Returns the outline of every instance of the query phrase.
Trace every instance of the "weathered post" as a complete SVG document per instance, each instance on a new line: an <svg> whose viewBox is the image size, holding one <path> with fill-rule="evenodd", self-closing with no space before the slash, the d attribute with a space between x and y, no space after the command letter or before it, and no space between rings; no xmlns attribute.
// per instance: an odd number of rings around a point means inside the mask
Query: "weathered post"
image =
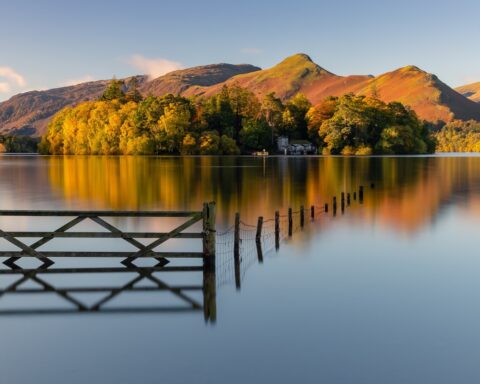
<svg viewBox="0 0 480 384"><path fill-rule="evenodd" d="M215 226L216 213L215 210L215 202L208 203L204 203L202 217L203 215L203 247L204 259L207 264L215 265L215 256L216 242L215 235L216 237Z"/></svg>
<svg viewBox="0 0 480 384"><path fill-rule="evenodd" d="M364 188L365 187L361 186L359 188L359 202L362 203L363 203L364 195Z"/></svg>
<svg viewBox="0 0 480 384"><path fill-rule="evenodd" d="M343 192L341 192L341 209L342 213L344 212L345 208L345 193Z"/></svg>
<svg viewBox="0 0 480 384"><path fill-rule="evenodd" d="M239 248L240 242L240 214L236 212L235 216L234 233L234 256L235 258L239 258L239 254L240 246Z"/></svg>
<svg viewBox="0 0 480 384"><path fill-rule="evenodd" d="M216 217L215 206L215 202L212 202L203 204L203 250L204 254L203 277L203 305L205 322L216 323L216 280L215 253L216 246L215 239L216 235L215 228L215 221Z"/></svg>
<svg viewBox="0 0 480 384"><path fill-rule="evenodd" d="M351 197L350 193L347 193L347 206L349 206L351 202Z"/></svg>
<svg viewBox="0 0 480 384"><path fill-rule="evenodd" d="M336 215L337 209L337 199L335 195L333 198L333 215Z"/></svg>
<svg viewBox="0 0 480 384"><path fill-rule="evenodd" d="M261 241L257 241L259 242L256 242L257 255L258 261L259 263L263 263L263 254Z"/></svg>
<svg viewBox="0 0 480 384"><path fill-rule="evenodd" d="M234 260L234 267L235 281L236 289L239 290L241 289L241 262L240 258L239 253L235 255Z"/></svg>
<svg viewBox="0 0 480 384"><path fill-rule="evenodd" d="M328 213L329 207L328 203L325 203L324 205L324 209L325 213Z"/></svg>
<svg viewBox="0 0 480 384"><path fill-rule="evenodd" d="M279 211L276 211L275 214L275 244L276 250L278 250L280 246L280 216Z"/></svg>
<svg viewBox="0 0 480 384"><path fill-rule="evenodd" d="M300 225L302 229L304 227L305 217L305 210L303 204L300 208Z"/></svg>
<svg viewBox="0 0 480 384"><path fill-rule="evenodd" d="M290 237L292 236L293 228L293 221L292 208L289 208L288 211L288 236Z"/></svg>
<svg viewBox="0 0 480 384"><path fill-rule="evenodd" d="M314 220L315 218L315 207L313 204L310 209L311 213L311 219Z"/></svg>
<svg viewBox="0 0 480 384"><path fill-rule="evenodd" d="M256 238L256 242L260 242L261 240L263 224L263 217L260 216L258 219L257 223Z"/></svg>
<svg viewBox="0 0 480 384"><path fill-rule="evenodd" d="M208 266L204 263L203 272L203 299L204 319L206 323L210 322L215 324L216 320L216 270L214 267Z"/></svg>
<svg viewBox="0 0 480 384"><path fill-rule="evenodd" d="M357 195L356 191L354 191L353 194L353 200L356 201Z"/></svg>

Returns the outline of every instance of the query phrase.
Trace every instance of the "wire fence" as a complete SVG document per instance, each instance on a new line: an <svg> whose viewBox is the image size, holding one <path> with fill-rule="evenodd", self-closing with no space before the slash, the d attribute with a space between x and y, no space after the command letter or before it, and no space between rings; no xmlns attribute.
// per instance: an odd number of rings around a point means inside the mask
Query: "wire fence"
<svg viewBox="0 0 480 384"><path fill-rule="evenodd" d="M291 220L291 236L302 229L301 218L302 210L292 211L290 216L287 214L278 215L278 231L276 231L276 225L275 218L270 218L262 222L261 235L257 240L258 224L254 225L240 220L238 227L238 249L237 262L235 256L235 225L230 226L229 228L217 234L216 239L216 261L217 287L225 285L234 284L238 286L244 278L246 272L250 267L259 262L263 262L263 257L270 254L278 246L290 237L289 228L289 223ZM303 208L304 221L304 225L311 221L311 208L307 209ZM314 213L315 217L325 213L325 208L322 206L314 206ZM241 271L236 271L237 267Z"/></svg>
<svg viewBox="0 0 480 384"><path fill-rule="evenodd" d="M338 208L342 213L355 202L363 203L364 195L364 187L360 185L357 198L357 191L350 193L341 192L338 204L336 196L332 199L333 205L326 204L322 206L314 205L307 208L303 207L295 211L288 209L287 213L283 214L276 213L275 217L259 221L256 225L240 220L239 214L236 215L236 223L225 230L216 234L216 263L217 287L225 285L234 284L239 288L247 270L254 264L263 262L263 258L277 248L287 239L291 237L310 222L315 223L317 218L328 213L330 208L332 215L336 216ZM370 188L375 188L373 183Z"/></svg>

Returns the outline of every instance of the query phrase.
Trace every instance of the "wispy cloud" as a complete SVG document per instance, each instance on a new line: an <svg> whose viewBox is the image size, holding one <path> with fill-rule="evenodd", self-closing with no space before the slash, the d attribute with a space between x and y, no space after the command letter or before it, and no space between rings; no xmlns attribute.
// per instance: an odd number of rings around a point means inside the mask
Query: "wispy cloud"
<svg viewBox="0 0 480 384"><path fill-rule="evenodd" d="M27 83L24 77L17 72L13 68L6 66L0 66L0 92L5 93L9 92L15 87L25 87Z"/></svg>
<svg viewBox="0 0 480 384"><path fill-rule="evenodd" d="M10 92L11 88L9 84L6 82L0 82L0 93L5 93Z"/></svg>
<svg viewBox="0 0 480 384"><path fill-rule="evenodd" d="M163 58L148 58L138 54L132 56L129 60L130 65L131 65L138 70L147 75L151 78L155 78L163 75L170 72L184 68L183 64Z"/></svg>
<svg viewBox="0 0 480 384"><path fill-rule="evenodd" d="M87 82L95 81L95 79L92 75L88 74L78 78L72 79L67 80L61 83L62 86L71 86Z"/></svg>
<svg viewBox="0 0 480 384"><path fill-rule="evenodd" d="M250 55L257 55L263 53L263 50L259 48L251 47L245 47L247 48L242 48L241 51L242 53Z"/></svg>

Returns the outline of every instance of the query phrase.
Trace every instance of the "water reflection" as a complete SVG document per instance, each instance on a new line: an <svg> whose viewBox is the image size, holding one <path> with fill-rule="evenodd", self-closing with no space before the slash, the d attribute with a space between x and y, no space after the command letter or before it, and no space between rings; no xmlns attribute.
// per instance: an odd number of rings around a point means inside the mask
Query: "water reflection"
<svg viewBox="0 0 480 384"><path fill-rule="evenodd" d="M61 194L62 200L70 206L84 205L93 208L124 209L197 209L205 201L217 201L219 221L226 226L231 223L235 212L241 212L243 218L254 222L258 216L272 217L275 210L314 204L321 205L342 191L354 191L359 185L375 183L375 191L366 198L364 208L351 214L364 223L374 221L397 230L412 232L432 222L446 204L459 200L475 211L480 204L476 193L480 188L480 157L409 157L355 158L332 157L318 158L229 158L207 157L166 158L150 157L52 157L40 159L48 164L48 174L46 178L55 192Z"/></svg>
<svg viewBox="0 0 480 384"><path fill-rule="evenodd" d="M203 284L168 284L162 276L168 272L182 272L168 267L126 267L40 268L22 268L17 265L13 264L10 269L0 269L0 277L8 276L17 278L0 290L0 298L12 295L35 295L35 300L30 300L25 307L18 303L12 308L0 308L0 316L11 315L67 314L84 313L144 313L148 312L171 313L197 312L203 310L205 322L216 322L216 283L215 270L206 266L202 267L190 267L191 271L195 270L202 273ZM162 305L162 300L157 297L156 303L148 305L137 305L135 301L122 306L109 306L111 301L126 293L134 293L147 294L169 292L177 299L177 303L172 304L168 303ZM38 295L48 296L57 295L68 305L54 306L50 303L38 307ZM78 280L75 276L86 274L89 279L93 274L102 277L103 284L78 285ZM112 281L111 274L129 274L129 280L113 286L104 284ZM69 285L59 287L44 277L56 275L66 279ZM76 297L77 294L100 294L92 303L86 304L83 300ZM203 302L191 297L190 293L197 291L202 292ZM141 285L142 281L147 281L154 284L147 286ZM33 281L34 286L28 286Z"/></svg>

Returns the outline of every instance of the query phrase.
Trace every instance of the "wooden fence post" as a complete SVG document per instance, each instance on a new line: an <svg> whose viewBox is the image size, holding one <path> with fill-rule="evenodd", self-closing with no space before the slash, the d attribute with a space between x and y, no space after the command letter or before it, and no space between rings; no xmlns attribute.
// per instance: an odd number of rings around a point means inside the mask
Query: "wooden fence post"
<svg viewBox="0 0 480 384"><path fill-rule="evenodd" d="M278 250L280 245L280 216L279 211L276 211L275 214L275 244L276 250Z"/></svg>
<svg viewBox="0 0 480 384"><path fill-rule="evenodd" d="M210 266L204 265L203 274L203 299L204 319L206 323L210 322L215 324L216 320L216 271L214 267Z"/></svg>
<svg viewBox="0 0 480 384"><path fill-rule="evenodd" d="M262 233L263 221L263 217L259 217L257 223L256 240L256 242L260 242L261 240Z"/></svg>
<svg viewBox="0 0 480 384"><path fill-rule="evenodd" d="M351 202L351 197L350 193L347 193L347 205L349 206Z"/></svg>
<svg viewBox="0 0 480 384"><path fill-rule="evenodd" d="M364 188L365 187L361 186L359 188L359 199L360 203L363 203L364 195Z"/></svg>
<svg viewBox="0 0 480 384"><path fill-rule="evenodd" d="M288 236L290 237L292 236L293 228L293 221L292 208L289 208L288 211Z"/></svg>
<svg viewBox="0 0 480 384"><path fill-rule="evenodd" d="M300 225L302 229L304 227L305 217L305 210L303 204L300 208Z"/></svg>
<svg viewBox="0 0 480 384"><path fill-rule="evenodd" d="M337 209L337 199L335 195L333 198L333 215L336 215Z"/></svg>
<svg viewBox="0 0 480 384"><path fill-rule="evenodd" d="M203 208L203 251L206 262L215 265L216 236L215 227L216 216L215 207L215 202L208 203L204 203Z"/></svg>
<svg viewBox="0 0 480 384"><path fill-rule="evenodd" d="M325 203L324 206L324 212L327 213L328 213L329 208L328 203Z"/></svg>
<svg viewBox="0 0 480 384"><path fill-rule="evenodd" d="M310 209L311 213L311 219L314 220L315 218L315 207L313 204Z"/></svg>
<svg viewBox="0 0 480 384"><path fill-rule="evenodd" d="M353 193L353 199L355 202L357 197L357 193L355 190Z"/></svg>
<svg viewBox="0 0 480 384"><path fill-rule="evenodd" d="M241 269L240 256L240 213L237 212L235 215L234 239L234 262L235 282L237 290L240 290L241 286L241 274L240 267Z"/></svg>
<svg viewBox="0 0 480 384"><path fill-rule="evenodd" d="M235 258L239 257L240 232L240 213L236 213L235 216L234 236L234 256Z"/></svg>

